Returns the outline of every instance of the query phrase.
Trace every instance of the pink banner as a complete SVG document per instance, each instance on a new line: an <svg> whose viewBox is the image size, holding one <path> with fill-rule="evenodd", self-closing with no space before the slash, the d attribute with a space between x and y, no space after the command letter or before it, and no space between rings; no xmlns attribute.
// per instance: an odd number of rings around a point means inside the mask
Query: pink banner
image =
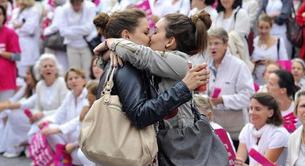
<svg viewBox="0 0 305 166"><path fill-rule="evenodd" d="M283 126L286 128L289 133L291 133L295 131L296 129L297 118L296 117L292 111L291 113L290 113L283 117L284 122Z"/></svg>
<svg viewBox="0 0 305 166"><path fill-rule="evenodd" d="M290 60L279 60L276 62L280 65L281 69L286 70L286 71L291 72L292 64Z"/></svg>
<svg viewBox="0 0 305 166"><path fill-rule="evenodd" d="M251 157L261 165L264 166L276 166L275 164L270 161L261 154L256 150L252 148L251 148L249 152L249 156Z"/></svg>
<svg viewBox="0 0 305 166"><path fill-rule="evenodd" d="M218 136L224 145L227 151L228 155L229 164L230 166L234 166L234 161L236 157L236 154L234 149L226 131L223 129L216 129L215 132Z"/></svg>
<svg viewBox="0 0 305 166"><path fill-rule="evenodd" d="M146 14L149 24L149 27L153 29L155 28L155 24L152 19L152 11L148 0L144 0L139 2L134 6L137 8L143 10Z"/></svg>
<svg viewBox="0 0 305 166"><path fill-rule="evenodd" d="M212 94L212 98L218 98L220 93L221 93L221 88L219 88L215 87L213 93Z"/></svg>
<svg viewBox="0 0 305 166"><path fill-rule="evenodd" d="M30 141L29 150L30 156L33 162L34 166L49 166L53 164L54 156L54 154L49 145L47 141L46 136L43 135L39 132L35 134Z"/></svg>

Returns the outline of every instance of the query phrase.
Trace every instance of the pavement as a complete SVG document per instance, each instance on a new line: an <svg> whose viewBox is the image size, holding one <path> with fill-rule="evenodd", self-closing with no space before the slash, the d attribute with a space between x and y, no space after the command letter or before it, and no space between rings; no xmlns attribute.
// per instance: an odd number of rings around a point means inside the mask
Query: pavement
<svg viewBox="0 0 305 166"><path fill-rule="evenodd" d="M0 166L30 166L31 160L29 159L24 156L23 156L16 158L12 158L10 159L2 157L2 155L0 155Z"/></svg>

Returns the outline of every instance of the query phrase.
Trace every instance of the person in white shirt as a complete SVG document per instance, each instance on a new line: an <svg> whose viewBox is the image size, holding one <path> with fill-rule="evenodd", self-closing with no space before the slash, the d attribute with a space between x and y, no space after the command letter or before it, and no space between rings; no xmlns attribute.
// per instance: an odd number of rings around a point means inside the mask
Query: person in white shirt
<svg viewBox="0 0 305 166"><path fill-rule="evenodd" d="M284 40L271 34L270 32L273 25L273 21L271 17L267 15L264 14L260 16L258 20L257 27L259 34L254 40L253 46L254 48L251 59L255 66L254 76L255 82L259 84L259 85L263 85L265 82L263 78L263 73L265 69L265 64L267 60L277 61L280 60L287 60L288 58Z"/></svg>
<svg viewBox="0 0 305 166"><path fill-rule="evenodd" d="M208 64L210 71L210 77L208 85L208 94L210 97L210 99L215 108L214 115L214 121L224 127L230 134L236 147L238 144L238 136L240 131L247 121L247 112L246 108L248 107L250 101L250 97L254 94L254 89L252 76L250 71L247 65L243 61L236 57L232 55L228 49L228 33L222 28L209 29L208 47L211 58L212 56L212 61ZM220 95L216 98L212 98L212 95L215 88L221 88Z"/></svg>
<svg viewBox="0 0 305 166"><path fill-rule="evenodd" d="M279 103L280 110L283 118L284 120L284 126L290 133L294 131L296 129L297 125L297 120L294 114L293 113L294 108L295 110L295 105L293 101L293 99L296 93L299 89L300 88L295 85L294 80L292 75L290 72L283 70L277 70L272 73L269 76L267 84L267 90L272 96L276 98L276 99ZM289 123L293 121L294 122L292 126L289 126L293 128L289 128L286 124L291 124Z"/></svg>
<svg viewBox="0 0 305 166"><path fill-rule="evenodd" d="M302 124L299 128L290 135L288 143L288 154L287 161L286 165L291 166L303 166L305 162L305 131L304 127L305 123L305 91L303 90L297 93L295 102L296 106L294 112Z"/></svg>
<svg viewBox="0 0 305 166"><path fill-rule="evenodd" d="M294 78L295 84L301 88L302 89L304 89L305 87L305 78L304 80L305 72L305 64L303 60L299 58L296 58L292 60L292 65L291 72Z"/></svg>
<svg viewBox="0 0 305 166"><path fill-rule="evenodd" d="M248 57L249 55L248 45L247 41L248 35L250 31L250 19L248 15L248 13L245 9L241 8L242 4L242 0L220 0L216 7L218 14L218 15L215 21L213 22L212 27L217 28L223 27L228 33L232 31L233 30L237 32L239 34L243 41L246 51Z"/></svg>
<svg viewBox="0 0 305 166"><path fill-rule="evenodd" d="M83 69L86 75L87 80L89 78L91 61L92 55L91 51L88 46L87 42L93 39L97 34L96 30L94 26L93 21L96 13L95 6L91 1L85 0L70 0L70 3L66 3L63 7L61 15L61 23L59 23L60 27L59 26L60 33L64 38L64 42L67 46L67 51L69 67L77 68L79 69Z"/></svg>
<svg viewBox="0 0 305 166"><path fill-rule="evenodd" d="M18 7L13 10L13 12L11 20L9 24L12 28L14 28L19 37L19 41L21 49L21 56L20 54L21 59L18 63L17 61L18 74L23 77L25 77L27 68L31 65L34 65L37 60L39 57L40 52L39 51L39 43L40 31L39 26L40 20L40 15L33 6L34 6L35 1L33 0L17 0L17 5Z"/></svg>
<svg viewBox="0 0 305 166"><path fill-rule="evenodd" d="M285 166L287 155L287 146L288 142L289 134L282 125L283 124L283 120L280 112L278 103L274 97L267 93L256 93L251 99L249 113L250 117L250 123L244 126L239 136L240 143L237 151L237 155L235 163L235 166L243 166L248 156L248 153L252 148L256 150L267 159L279 166ZM261 165L251 157L250 158L249 166L256 166Z"/></svg>
<svg viewBox="0 0 305 166"><path fill-rule="evenodd" d="M52 116L62 103L68 91L64 80L61 76L61 68L57 60L53 54L43 54L38 61L35 66L35 77L39 79L42 78L37 84L36 88L36 92L37 96L36 105L34 110L32 110L33 114L33 123L39 125L40 122L51 118ZM37 131L37 126L33 124L32 129L34 129L29 132L29 136Z"/></svg>
<svg viewBox="0 0 305 166"><path fill-rule="evenodd" d="M215 21L218 14L216 10L212 6L215 2L217 0L192 0L191 3L191 9L193 9L189 12L189 16L193 16L192 15L200 13L203 9L204 10L208 13L209 13L212 21L213 22Z"/></svg>
<svg viewBox="0 0 305 166"><path fill-rule="evenodd" d="M65 144L63 145L70 144L66 149L71 155L72 159L72 163L76 165L80 165L81 164L77 156L78 138L80 133L79 126L79 117L81 110L82 112L83 107L88 106L87 93L87 89L84 87L86 83L85 75L83 71L76 69L72 68L66 73L65 78L67 85L70 90L64 99L61 105L55 113L53 119L49 123L49 127L43 128L41 133L47 136L48 141L52 148L56 148L56 144Z"/></svg>
<svg viewBox="0 0 305 166"><path fill-rule="evenodd" d="M29 109L33 109L35 106L36 95L35 92L35 88L37 81L34 76L32 65L26 72L26 88L20 97L14 99L10 98L10 100L0 103L0 105L5 104L4 110L0 108L0 112L5 110L7 113L7 119L5 127L0 137L0 152L4 152L3 156L9 158L18 157L24 149L23 145L27 140L27 134L30 128L30 120L23 111Z"/></svg>
<svg viewBox="0 0 305 166"><path fill-rule="evenodd" d="M168 14L174 13L178 13L186 15L188 15L188 14L190 10L190 1L188 0L158 0L154 2L153 1L152 10L153 15L158 17L159 18L160 18Z"/></svg>
<svg viewBox="0 0 305 166"><path fill-rule="evenodd" d="M265 67L266 65L265 70L263 74L264 80L266 82L268 82L269 76L269 75L277 70L281 69L280 68L279 64L273 61L268 60L267 62L266 60ZM262 84L264 85L259 86L259 88L258 92L267 92L267 84Z"/></svg>

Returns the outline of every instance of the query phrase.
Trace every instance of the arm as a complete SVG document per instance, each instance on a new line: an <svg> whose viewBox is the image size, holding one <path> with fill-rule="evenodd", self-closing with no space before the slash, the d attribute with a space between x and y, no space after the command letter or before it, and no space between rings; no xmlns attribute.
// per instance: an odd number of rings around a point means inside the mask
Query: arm
<svg viewBox="0 0 305 166"><path fill-rule="evenodd" d="M148 94L142 92L147 92L147 88L144 87L149 85L143 83L141 79L139 71L132 67L127 65L117 71L115 79L115 86L117 90L121 102L123 106L123 110L134 125L139 128L143 128L149 125L153 124L162 119L172 110L177 107L191 99L191 94L189 90L184 83L180 82L173 87L162 93L158 95L158 97L150 100Z"/></svg>
<svg viewBox="0 0 305 166"><path fill-rule="evenodd" d="M225 107L230 109L237 110L238 110L249 107L248 106L250 101L250 96L254 95L253 81L251 73L248 67L243 63L239 64L241 65L239 72L237 76L235 87L236 87L236 93L231 95L222 95L223 102Z"/></svg>
<svg viewBox="0 0 305 166"><path fill-rule="evenodd" d="M240 165L242 166L245 162L248 156L247 147L246 149L246 144L242 143L239 143L238 149L237 151L235 164L238 165L236 166Z"/></svg>
<svg viewBox="0 0 305 166"><path fill-rule="evenodd" d="M5 44L7 44L6 49L5 51L0 51L0 57L2 57L9 60L14 61L19 61L20 59L20 54L21 50L20 50L18 35L14 32L13 31L9 34L11 34L9 40L8 38L8 43Z"/></svg>
<svg viewBox="0 0 305 166"><path fill-rule="evenodd" d="M153 74L162 77L170 78L176 80L181 80L185 75L188 69L187 61L188 55L178 52L163 52L153 51L151 48L136 44L130 41L123 39L107 39L107 44L111 50L114 50L116 54L124 60L130 62L134 66L139 69L144 69L148 70Z"/></svg>
<svg viewBox="0 0 305 166"><path fill-rule="evenodd" d="M274 22L279 25L282 25L286 23L292 12L292 1L290 0L282 0L283 6L281 10L281 12L279 16L275 16L274 18Z"/></svg>
<svg viewBox="0 0 305 166"><path fill-rule="evenodd" d="M284 149L284 147L279 147L281 148L269 149L267 150L265 156L267 159L274 163L277 161Z"/></svg>

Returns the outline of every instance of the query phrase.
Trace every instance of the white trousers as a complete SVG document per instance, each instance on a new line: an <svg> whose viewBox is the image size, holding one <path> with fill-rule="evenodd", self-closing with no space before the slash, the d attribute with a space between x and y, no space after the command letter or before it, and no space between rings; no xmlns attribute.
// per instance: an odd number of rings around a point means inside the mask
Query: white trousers
<svg viewBox="0 0 305 166"><path fill-rule="evenodd" d="M69 67L71 68L71 67L79 69L82 69L85 73L87 79L89 79L91 69L91 63L92 57L90 49L88 47L80 48L76 48L69 46L67 46L67 51Z"/></svg>

